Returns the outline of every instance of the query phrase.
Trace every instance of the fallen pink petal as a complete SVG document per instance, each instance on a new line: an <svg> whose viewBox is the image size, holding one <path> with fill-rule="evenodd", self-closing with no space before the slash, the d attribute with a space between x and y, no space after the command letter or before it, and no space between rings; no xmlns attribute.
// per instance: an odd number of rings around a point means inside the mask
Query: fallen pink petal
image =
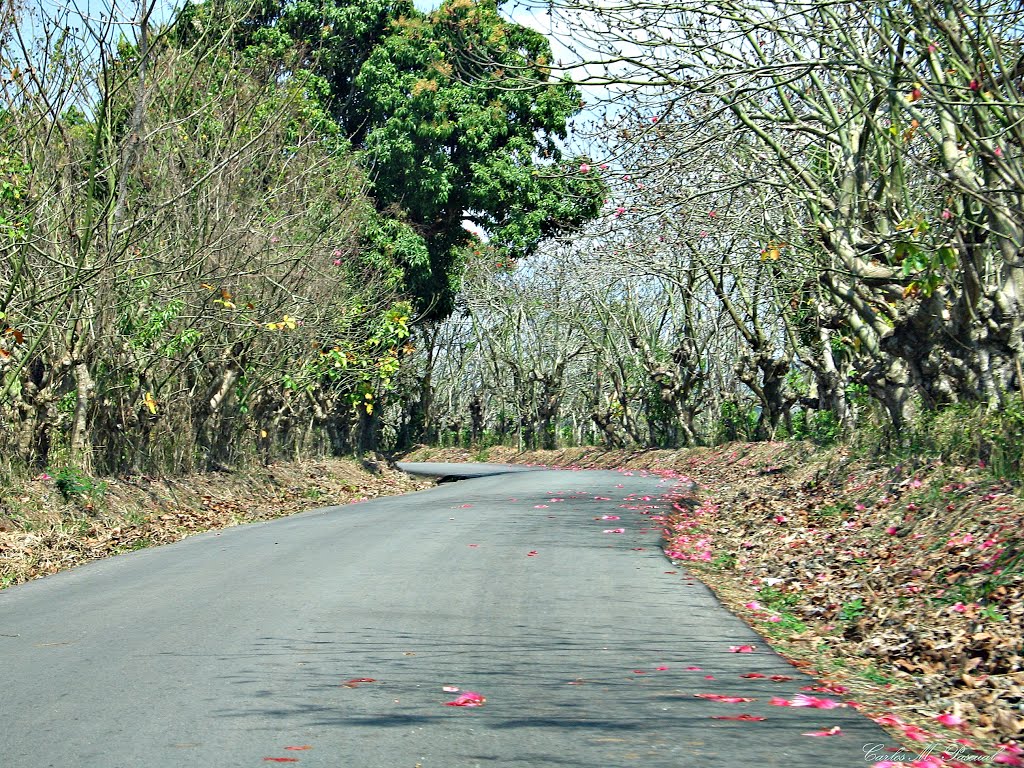
<svg viewBox="0 0 1024 768"><path fill-rule="evenodd" d="M822 730L811 732L806 732L801 735L816 737L824 737L840 735L842 734L840 726L835 726L827 730Z"/></svg>
<svg viewBox="0 0 1024 768"><path fill-rule="evenodd" d="M368 683L373 683L377 681L374 678L364 677L362 678L353 678L341 684L345 687L352 688L359 687L359 684Z"/></svg>
<svg viewBox="0 0 1024 768"><path fill-rule="evenodd" d="M750 645L739 645L735 646L730 646L729 651L733 653L751 653L755 652L755 648Z"/></svg>
<svg viewBox="0 0 1024 768"><path fill-rule="evenodd" d="M444 703L446 706L463 707L476 707L483 706L486 701L485 697L478 693L470 691L466 691L459 696L455 700Z"/></svg>
<svg viewBox="0 0 1024 768"><path fill-rule="evenodd" d="M839 702L829 699L820 698L803 694L796 694L790 701L790 706L799 707L807 707L825 709L834 709L843 705Z"/></svg>
<svg viewBox="0 0 1024 768"><path fill-rule="evenodd" d="M703 694L694 694L695 697L717 702L728 703L745 703L753 701L755 699L748 697L734 696L709 693L705 693Z"/></svg>
<svg viewBox="0 0 1024 768"><path fill-rule="evenodd" d="M992 757L991 762L997 764L1013 766L1024 766L1024 753L1019 746L1011 744L997 744L998 753Z"/></svg>

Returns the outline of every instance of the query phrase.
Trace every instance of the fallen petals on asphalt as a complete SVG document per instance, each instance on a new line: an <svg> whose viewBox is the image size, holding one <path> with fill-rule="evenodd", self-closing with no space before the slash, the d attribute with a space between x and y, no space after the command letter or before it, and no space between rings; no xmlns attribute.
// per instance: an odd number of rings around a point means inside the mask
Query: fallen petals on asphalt
<svg viewBox="0 0 1024 768"><path fill-rule="evenodd" d="M365 677L363 678L353 678L341 684L345 687L352 688L356 688L362 683L372 683L377 681L372 678Z"/></svg>
<svg viewBox="0 0 1024 768"><path fill-rule="evenodd" d="M625 533L625 528L616 528L614 529L605 529L602 533L609 534L620 534Z"/></svg>
<svg viewBox="0 0 1024 768"><path fill-rule="evenodd" d="M531 551L527 553L527 557L534 557L538 555L538 551L534 550Z"/></svg>
<svg viewBox="0 0 1024 768"><path fill-rule="evenodd" d="M656 666L656 671L665 671L669 669L669 667L667 666L658 666L657 668Z"/></svg>
<svg viewBox="0 0 1024 768"><path fill-rule="evenodd" d="M840 726L835 726L827 730L821 730L813 732L806 732L801 735L816 737L824 737L842 735Z"/></svg>
<svg viewBox="0 0 1024 768"><path fill-rule="evenodd" d="M755 648L750 645L740 645L736 646L730 646L729 651L733 653L751 653L755 652Z"/></svg>
<svg viewBox="0 0 1024 768"><path fill-rule="evenodd" d="M299 746L285 746L283 749L293 751L301 751L313 749L311 745L301 745Z"/></svg>
<svg viewBox="0 0 1024 768"><path fill-rule="evenodd" d="M956 727L962 725L964 721L961 717L951 713L944 713L934 717L934 719L941 724L948 727Z"/></svg>
<svg viewBox="0 0 1024 768"><path fill-rule="evenodd" d="M458 692L460 689L456 686L443 686L442 689L445 692Z"/></svg>
<svg viewBox="0 0 1024 768"><path fill-rule="evenodd" d="M470 691L466 691L454 700L445 703L446 706L465 707L476 707L483 706L486 701L485 697L478 693Z"/></svg>
<svg viewBox="0 0 1024 768"><path fill-rule="evenodd" d="M799 707L806 707L826 709L831 709L841 707L842 703L829 699L820 698L803 694L796 694L789 702L788 706Z"/></svg>
<svg viewBox="0 0 1024 768"><path fill-rule="evenodd" d="M743 678L754 679L767 679L767 676L761 673L755 672L748 673L744 673L739 676Z"/></svg>
<svg viewBox="0 0 1024 768"><path fill-rule="evenodd" d="M687 671L702 671L702 668L698 666L694 666L690 665L692 666L688 666L684 669Z"/></svg>
<svg viewBox="0 0 1024 768"><path fill-rule="evenodd" d="M599 519L604 520L617 520L621 519L620 516L616 515L604 515Z"/></svg>
<svg viewBox="0 0 1024 768"><path fill-rule="evenodd" d="M727 703L744 703L754 701L754 699L749 697L732 696L712 693L704 693L702 694L694 694L696 697L712 701Z"/></svg>
<svg viewBox="0 0 1024 768"><path fill-rule="evenodd" d="M264 757L263 760L269 762L290 763L299 762L298 758L286 757Z"/></svg>
<svg viewBox="0 0 1024 768"><path fill-rule="evenodd" d="M728 715L712 716L712 719L730 721L763 721L767 718L760 716L756 716L744 713L745 714L733 715Z"/></svg>

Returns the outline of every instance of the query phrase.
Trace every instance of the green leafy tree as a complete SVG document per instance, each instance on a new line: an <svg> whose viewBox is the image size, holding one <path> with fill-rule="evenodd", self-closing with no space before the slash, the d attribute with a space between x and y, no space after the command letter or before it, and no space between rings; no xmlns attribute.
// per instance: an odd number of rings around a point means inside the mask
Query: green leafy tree
<svg viewBox="0 0 1024 768"><path fill-rule="evenodd" d="M297 76L297 69L317 75L327 85L323 102L359 154L370 179L378 213L365 232L366 258L389 262L402 271L405 291L413 298L420 316L440 319L451 312L463 261L477 238L463 225L466 221L480 229L502 261L530 255L542 239L561 230L575 228L596 215L605 190L598 174L579 171L580 162L565 165L561 146L570 119L581 109L580 93L571 84L551 78L549 44L541 34L502 19L493 0L451 0L429 15L421 14L408 2L304 0L282 3L261 2L231 31L235 44L252 51L278 51L282 65L277 77ZM184 16L184 38L215 22L219 0L192 9ZM284 52L300 50L299 65Z"/></svg>

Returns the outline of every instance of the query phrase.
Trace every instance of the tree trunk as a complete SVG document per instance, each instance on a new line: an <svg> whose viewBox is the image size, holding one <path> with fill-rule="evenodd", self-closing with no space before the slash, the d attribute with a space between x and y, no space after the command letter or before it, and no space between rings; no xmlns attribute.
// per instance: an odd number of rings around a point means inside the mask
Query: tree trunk
<svg viewBox="0 0 1024 768"><path fill-rule="evenodd" d="M91 443L88 428L88 416L95 389L95 383L89 371L88 366L84 361L79 361L74 366L74 370L76 393L76 403L73 418L70 440L70 449L72 460L78 468L87 473L92 472L92 458Z"/></svg>

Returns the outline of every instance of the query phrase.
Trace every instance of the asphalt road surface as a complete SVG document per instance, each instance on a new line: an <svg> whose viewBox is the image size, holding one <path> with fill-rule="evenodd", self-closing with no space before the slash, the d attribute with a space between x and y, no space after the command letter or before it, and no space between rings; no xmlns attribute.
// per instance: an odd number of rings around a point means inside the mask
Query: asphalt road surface
<svg viewBox="0 0 1024 768"><path fill-rule="evenodd" d="M176 544L122 555L0 592L0 765L4 768L250 768L286 762L311 768L641 767L727 766L846 767L871 765L863 750L887 741L881 729L851 708L772 707L771 696L791 698L812 681L767 649L758 636L664 558L659 548L657 497L672 484L659 478L604 471L530 471L465 480L409 495L327 509L189 538ZM445 706L469 690L487 698L482 707ZM696 693L754 698L733 704L696 697ZM740 677L752 672L793 677L784 682ZM838 736L806 736L838 726ZM766 720L714 720L742 714ZM754 653L730 652L741 644L754 646Z"/></svg>

